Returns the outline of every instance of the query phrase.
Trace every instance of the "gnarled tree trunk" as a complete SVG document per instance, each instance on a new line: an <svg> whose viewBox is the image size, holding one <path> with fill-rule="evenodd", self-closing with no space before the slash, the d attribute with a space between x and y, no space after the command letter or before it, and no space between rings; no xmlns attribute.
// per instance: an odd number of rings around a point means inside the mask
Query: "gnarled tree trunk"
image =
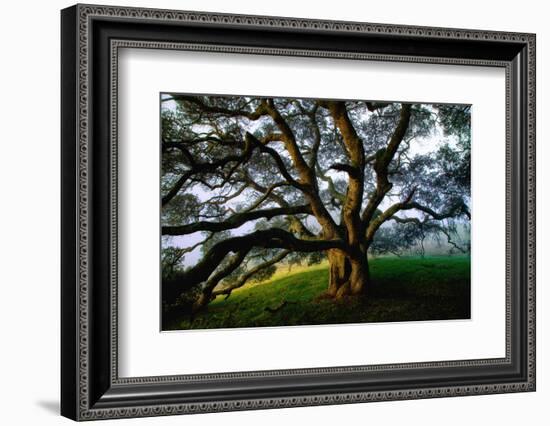
<svg viewBox="0 0 550 426"><path fill-rule="evenodd" d="M337 299L352 295L362 295L366 294L370 279L368 261L366 253L361 253L356 256L352 256L340 250L329 250L327 254L329 262L329 283L327 291L328 295Z"/></svg>
<svg viewBox="0 0 550 426"><path fill-rule="evenodd" d="M340 289L349 284L349 279L351 271L351 265L349 259L346 254L338 250L329 250L327 253L329 264L329 284L327 294L332 297L335 297Z"/></svg>
<svg viewBox="0 0 550 426"><path fill-rule="evenodd" d="M195 314L205 308L212 299L212 292L209 288L199 295L195 302L193 303L191 311L192 314Z"/></svg>
<svg viewBox="0 0 550 426"><path fill-rule="evenodd" d="M352 258L351 262L350 287L350 294L355 295L365 295L368 289L370 282L370 275L369 270L368 259L366 253L364 253L357 259Z"/></svg>

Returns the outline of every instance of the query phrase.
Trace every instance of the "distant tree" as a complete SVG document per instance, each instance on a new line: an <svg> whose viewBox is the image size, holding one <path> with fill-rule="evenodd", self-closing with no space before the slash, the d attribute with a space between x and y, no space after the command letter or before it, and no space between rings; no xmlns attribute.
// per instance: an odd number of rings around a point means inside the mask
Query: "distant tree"
<svg viewBox="0 0 550 426"><path fill-rule="evenodd" d="M166 310L176 306L185 294L193 294L194 311L203 307L217 294L230 295L232 290L251 280L269 277L280 261L313 263L325 258L329 261L329 282L326 295L336 298L367 294L370 280L368 253L397 252L429 234L444 235L450 244L464 251L453 239L457 221L468 224L470 217L470 106L272 98L170 95L162 100L172 106L162 108L162 234L167 243L163 247L163 300ZM187 268L181 261L185 254L169 245L169 237L202 234L200 260ZM437 140L437 147L418 149L415 140Z"/></svg>

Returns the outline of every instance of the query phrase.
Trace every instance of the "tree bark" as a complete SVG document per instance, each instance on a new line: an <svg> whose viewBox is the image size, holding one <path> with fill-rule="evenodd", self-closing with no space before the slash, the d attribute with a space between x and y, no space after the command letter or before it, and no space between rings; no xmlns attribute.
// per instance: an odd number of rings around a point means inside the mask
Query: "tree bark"
<svg viewBox="0 0 550 426"><path fill-rule="evenodd" d="M202 310L208 305L212 298L212 290L208 290L201 293L200 294L197 299L193 304L191 310L191 314L195 314Z"/></svg>
<svg viewBox="0 0 550 426"><path fill-rule="evenodd" d="M366 294L370 280L368 261L366 253L361 253L356 256L351 256L339 250L329 250L327 254L329 262L329 283L327 291L327 295L336 299L341 299L347 296L358 296Z"/></svg>
<svg viewBox="0 0 550 426"><path fill-rule="evenodd" d="M338 250L328 250L327 255L329 262L329 285L327 290L327 294L332 297L336 297L339 289L346 285L349 285L349 278L351 270L349 259L346 254Z"/></svg>
<svg viewBox="0 0 550 426"><path fill-rule="evenodd" d="M362 254L360 258L351 260L350 288L350 295L363 295L367 293L368 287L370 283L370 273L369 269L368 260L366 254Z"/></svg>

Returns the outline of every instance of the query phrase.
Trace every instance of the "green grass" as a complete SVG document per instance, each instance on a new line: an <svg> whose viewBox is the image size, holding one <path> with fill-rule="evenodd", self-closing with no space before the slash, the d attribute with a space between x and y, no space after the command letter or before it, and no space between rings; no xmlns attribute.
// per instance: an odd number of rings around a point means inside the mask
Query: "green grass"
<svg viewBox="0 0 550 426"><path fill-rule="evenodd" d="M349 298L338 302L320 297L328 286L328 264L293 269L289 271L279 270L269 281L246 286L233 292L227 300L220 296L209 304L207 310L200 313L191 322L188 317L172 320L167 326L168 330L300 325L431 320L470 318L470 256L465 256L433 257L413 257L402 258L392 257L379 258L369 261L372 281L366 298Z"/></svg>

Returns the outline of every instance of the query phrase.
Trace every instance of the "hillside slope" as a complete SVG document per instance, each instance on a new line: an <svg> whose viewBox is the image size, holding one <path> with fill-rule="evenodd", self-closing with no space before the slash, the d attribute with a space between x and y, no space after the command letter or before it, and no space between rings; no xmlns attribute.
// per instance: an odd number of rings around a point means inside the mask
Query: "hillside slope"
<svg viewBox="0 0 550 426"><path fill-rule="evenodd" d="M209 304L208 308L191 321L185 317L168 324L168 329L198 329L324 324L454 319L470 319L470 256L450 256L449 257L403 258L390 257L374 259L370 263L373 282L365 299L352 298L339 302L322 298L328 284L328 265L319 265L287 272L279 271L270 281L246 286L233 292L227 300L220 296Z"/></svg>

